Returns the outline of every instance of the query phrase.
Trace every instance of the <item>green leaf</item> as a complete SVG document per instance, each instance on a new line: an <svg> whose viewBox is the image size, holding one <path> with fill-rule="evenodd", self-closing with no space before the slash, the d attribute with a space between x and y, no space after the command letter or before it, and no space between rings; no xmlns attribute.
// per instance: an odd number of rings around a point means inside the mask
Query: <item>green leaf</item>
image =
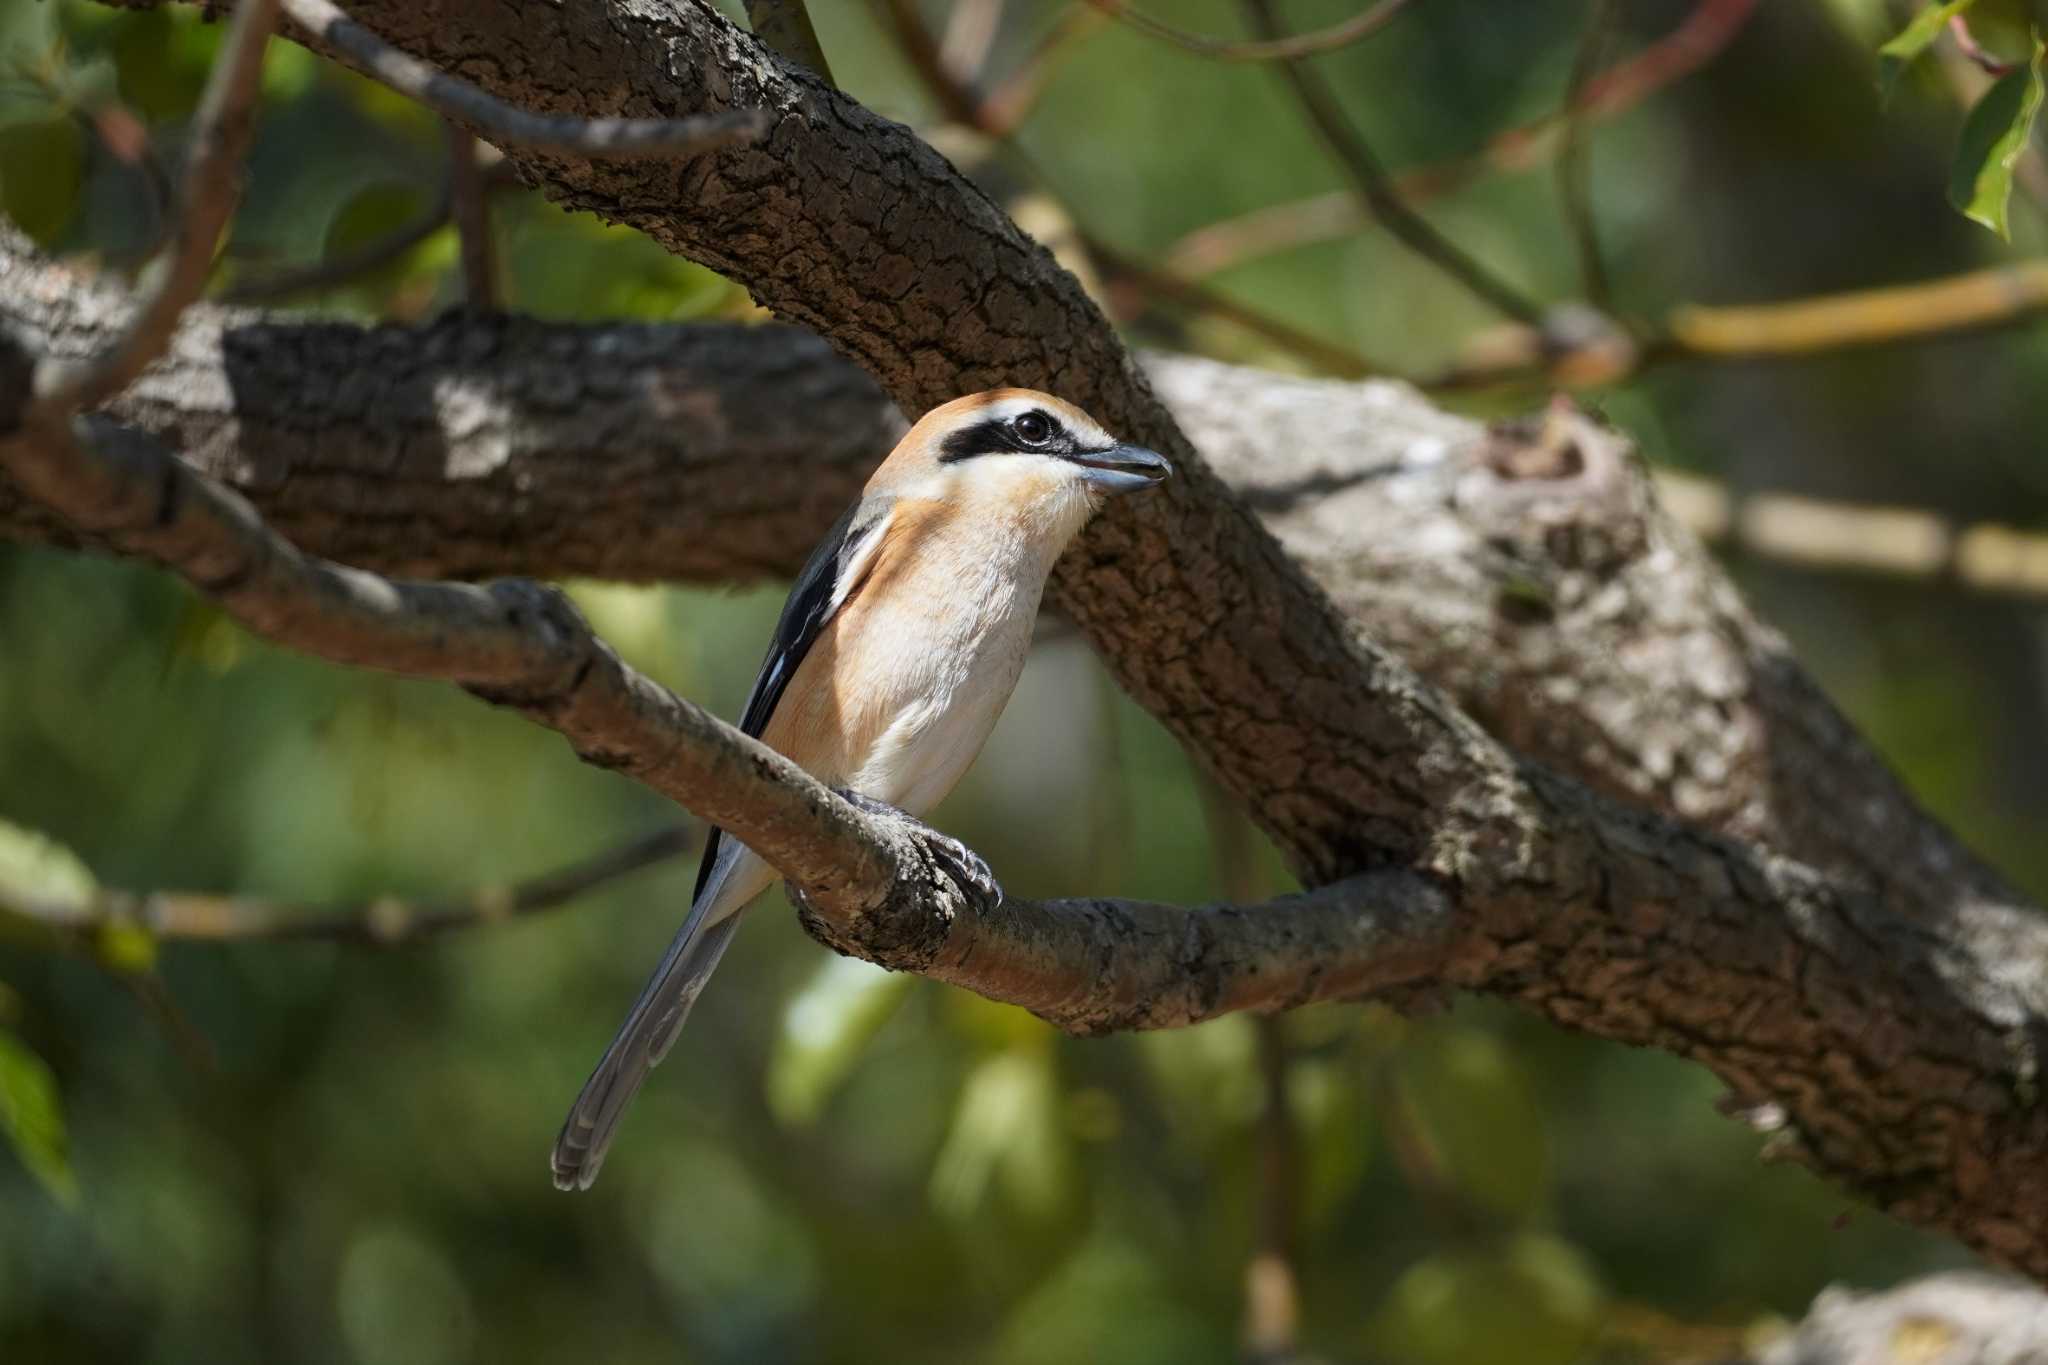
<svg viewBox="0 0 2048 1365"><path fill-rule="evenodd" d="M69 1206L76 1202L77 1189L66 1151L66 1136L55 1078L45 1063L10 1033L0 1032L0 1133L4 1133L26 1168L59 1202Z"/></svg>
<svg viewBox="0 0 2048 1365"><path fill-rule="evenodd" d="M993 1187L999 1188L1016 1211L1042 1222L1056 1214L1073 1191L1074 1179L1051 1048L1039 1045L998 1054L981 1062L967 1077L949 1135L934 1161L930 1187L931 1202L943 1214L966 1222L976 1216Z"/></svg>
<svg viewBox="0 0 2048 1365"><path fill-rule="evenodd" d="M1529 1217L1539 1209L1549 1189L1550 1163L1544 1111L1523 1074L1496 1036L1476 1029L1448 1026L1422 1033L1401 1060L1398 1072L1399 1093L1416 1131L1456 1194L1509 1220Z"/></svg>
<svg viewBox="0 0 2048 1365"><path fill-rule="evenodd" d="M43 246L51 245L68 225L76 210L84 175L85 135L74 119L64 116L0 126L0 210Z"/></svg>
<svg viewBox="0 0 2048 1365"><path fill-rule="evenodd" d="M1499 1246L1437 1253L1413 1265L1397 1282L1369 1330L1375 1346L1387 1355L1425 1365L1561 1365L1584 1358L1599 1324L1602 1295L1584 1256L1569 1244L1541 1234L1524 1233Z"/></svg>
<svg viewBox="0 0 2048 1365"><path fill-rule="evenodd" d="M1879 48L1881 90L1885 99L1890 100L1901 72L1937 38L1951 19L1969 9L1976 0L1947 0L1947 2L1923 9L1895 36Z"/></svg>
<svg viewBox="0 0 2048 1365"><path fill-rule="evenodd" d="M0 891L47 901L82 904L94 894L98 885L89 868L72 851L36 832L0 820Z"/></svg>
<svg viewBox="0 0 2048 1365"><path fill-rule="evenodd" d="M2028 146L2032 126L2043 100L2043 45L2037 34L2028 63L1998 80L1980 99L1965 121L1951 176L1949 199L1965 216L2009 240L2007 214L2015 165Z"/></svg>
<svg viewBox="0 0 2048 1365"><path fill-rule="evenodd" d="M187 594L170 634L159 670L159 682L166 681L185 661L195 662L217 677L225 675L243 659L245 638L238 625L217 604L196 594Z"/></svg>
<svg viewBox="0 0 2048 1365"><path fill-rule="evenodd" d="M833 958L825 961L787 1007L768 1071L767 1088L770 1107L785 1125L812 1124L879 1030L893 1014L916 978L908 974L888 972L856 958Z"/></svg>

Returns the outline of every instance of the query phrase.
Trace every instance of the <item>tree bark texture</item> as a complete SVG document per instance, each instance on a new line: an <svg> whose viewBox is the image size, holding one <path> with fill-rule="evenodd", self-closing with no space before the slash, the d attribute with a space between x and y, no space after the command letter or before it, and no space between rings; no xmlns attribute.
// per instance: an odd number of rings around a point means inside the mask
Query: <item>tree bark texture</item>
<svg viewBox="0 0 2048 1365"><path fill-rule="evenodd" d="M1198 455L1074 281L924 143L767 52L703 4L578 0L552 7L363 0L350 13L406 49L540 111L671 116L760 107L778 120L766 142L673 167L514 153L521 174L563 202L626 223L739 279L779 313L816 329L909 410L998 382L1051 388L1182 466L1167 495L1125 504L1099 521L1060 568L1055 599L1086 630L1122 683L1233 790L1311 884L1381 868L1410 870L1433 893L1424 942L1446 983L1505 995L1583 1032L1668 1050L1711 1066L1778 1145L1902 1216L1944 1228L2040 1277L2048 1271L2048 1117L2038 1104L2037 1059L2048 1010L2048 946L2039 919L1925 819L1678 531L1651 510L1630 465L1575 419L1556 418L1557 439L1482 436L1386 386L1349 390L1187 365L1183 405L1234 383L1270 396L1259 415L1206 410L1189 426L1229 469L1234 440L1263 452L1232 494ZM430 420L413 409L414 463L384 454L416 488L482 476L501 521L554 520L538 539L567 555L594 532L496 472L545 457L468 438L482 384ZM266 420L288 426L375 400L324 359L309 391ZM1421 491L1397 519L1440 528L1398 557L1366 544L1370 502L1395 502L1396 475ZM1404 642L1499 734L1555 767L1512 753L1366 634ZM435 345L561 343L559 330L449 320ZM420 333L324 329L320 345L401 347ZM283 336L230 360L230 335L268 322L221 318L220 371L289 346ZM1443 562L1464 602L1442 619L1400 599L1441 593ZM787 509L761 499L756 544L802 545L799 529L766 531ZM564 409L583 391L572 340L553 383ZM191 451L201 445L142 410L143 392L120 411ZM1218 965L1196 934L1177 961L1199 983ZM481 572L491 542L470 522L463 569ZM1699 821L1685 828L1559 775ZM214 392L215 429L236 426L217 412L250 389L246 379ZM1343 420L1302 450L1318 402ZM640 467L649 481L701 477L668 461ZM1619 523L1601 511L1604 483L1624 486ZM1805 753L1829 767L1788 777L1781 765ZM887 946L853 935L839 944L887 961ZM501 454L457 468L454 448ZM306 509L304 526L357 519ZM1630 674L1632 640L1648 672Z"/></svg>

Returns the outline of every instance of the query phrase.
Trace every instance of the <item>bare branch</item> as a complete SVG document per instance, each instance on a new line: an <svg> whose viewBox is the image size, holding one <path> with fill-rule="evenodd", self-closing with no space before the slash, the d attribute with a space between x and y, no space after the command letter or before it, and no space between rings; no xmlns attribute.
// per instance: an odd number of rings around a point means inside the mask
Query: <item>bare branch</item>
<svg viewBox="0 0 2048 1365"><path fill-rule="evenodd" d="M1451 924L1440 892L1413 872L1378 873L1262 905L1196 909L1109 900L983 903L954 883L915 821L860 811L781 756L636 672L593 635L564 595L512 579L480 587L391 580L305 556L272 533L240 498L198 475L143 435L96 418L61 424L40 419L16 427L0 421L0 465L89 535L176 572L263 638L333 662L450 682L561 733L584 760L635 778L744 841L788 877L809 931L831 946L1021 1005L1077 1033L1177 1026L1239 1009L1283 1007L1401 985L1428 971ZM29 413L25 394L0 392L0 411Z"/></svg>
<svg viewBox="0 0 2048 1365"><path fill-rule="evenodd" d="M1283 59L1279 68L1329 152L1353 182L1357 194L1372 218L1418 255L1431 262L1468 291L1508 317L1536 326L1543 319L1543 308L1458 247L1409 207L1394 187L1381 161L1343 110L1322 76L1301 59ZM1279 31L1271 0L1246 0L1246 7L1256 26L1270 37Z"/></svg>
<svg viewBox="0 0 2048 1365"><path fill-rule="evenodd" d="M1149 35L1211 59L1236 62L1257 62L1295 60L1337 50L1368 38L1398 14L1408 0L1378 0L1350 18L1311 33L1271 37L1258 41L1237 41L1217 39L1179 29L1134 8L1125 0L1086 0L1099 11Z"/></svg>
<svg viewBox="0 0 2048 1365"><path fill-rule="evenodd" d="M277 22L278 0L248 0L238 7L193 121L189 158L181 179L170 254L121 337L104 353L84 367L55 367L37 374L38 403L48 413L65 414L97 405L123 388L163 351L183 310L199 294L212 267L215 249L237 196L237 179L251 132L264 48Z"/></svg>
<svg viewBox="0 0 2048 1365"><path fill-rule="evenodd" d="M1742 31L1758 0L1700 0L1676 29L1640 52L1584 82L1570 107L1494 135L1477 155L1395 173L1392 187L1411 208L1455 191L1489 170L1510 173L1529 169L1558 154L1563 145L1561 119L1571 116L1591 125L1611 118L1711 61ZM1253 257L1352 235L1372 221L1371 210L1349 194L1326 194L1258 210L1192 231L1167 251L1165 260L1180 273L1201 277Z"/></svg>
<svg viewBox="0 0 2048 1365"><path fill-rule="evenodd" d="M1949 20L1948 30L1960 54L1993 79L2000 78L2019 68L2020 63L2001 59L1977 42L1970 28L1966 14L1956 14Z"/></svg>
<svg viewBox="0 0 2048 1365"><path fill-rule="evenodd" d="M1594 0L1578 46L1563 103L1564 133L1556 167L1557 184L1580 263L1582 284L1587 300L1600 309L1607 308L1610 289L1591 200L1591 176L1584 91L1610 41L1620 12L1616 0Z"/></svg>
<svg viewBox="0 0 2048 1365"><path fill-rule="evenodd" d="M541 115L503 101L472 84L392 46L328 0L279 0L287 16L297 25L378 80L457 123L472 128L497 146L593 158L681 160L756 140L766 134L770 122L763 111L742 110L703 114L687 118L582 118Z"/></svg>
<svg viewBox="0 0 2048 1365"><path fill-rule="evenodd" d="M765 303L819 328L911 410L991 382L1039 384L1078 402L1119 433L1169 454L1186 475L1154 497L1099 516L1055 571L1055 594L1126 686L1222 780L1312 884L1366 871L1371 892L1323 890L1249 915L1030 907L978 914L933 865L910 828L849 820L846 807L664 693L626 683L617 662L551 613L541 616L568 672L537 656L516 694L485 690L572 734L590 755L698 805L814 893L813 930L880 960L1039 999L1070 1028L1185 1020L1272 999L1324 998L1432 974L1453 987L1492 991L1578 1030L1667 1049L1713 1068L1776 1142L1900 1216L1951 1229L1989 1253L2048 1274L2048 1112L2032 1101L2048 1003L2042 923L2018 906L1930 876L1922 917L1792 862L1619 807L1515 758L1354 626L1303 566L1260 530L1175 425L1079 288L926 146L768 52L708 8L586 0L453 26L396 0L358 0L394 40L537 104L775 109L774 144L692 162L679 195L674 171L515 156L523 174L732 274ZM548 605L497 588L530 621ZM1327 925L1328 942L1291 936L1301 924ZM150 526L161 499L139 498L137 523ZM525 79L545 52L546 88Z"/></svg>
<svg viewBox="0 0 2048 1365"><path fill-rule="evenodd" d="M1006 0L962 0L951 7L939 46L939 61L960 83L970 85L976 80L989 56L1001 26Z"/></svg>
<svg viewBox="0 0 2048 1365"><path fill-rule="evenodd" d="M999 139L1008 137L1031 113L1063 61L1078 48L1080 40L1096 32L1107 19L1085 4L1070 4L1012 74L1004 78L979 102L977 125L986 135ZM958 69L949 65L946 69L958 75Z"/></svg>
<svg viewBox="0 0 2048 1365"><path fill-rule="evenodd" d="M245 897L189 892L134 892L102 887L84 901L60 901L19 896L0 885L0 917L10 916L72 935L132 924L156 938L210 941L330 941L375 947L392 947L453 931L491 925L561 907L597 889L690 851L700 843L694 825L674 825L654 831L570 867L515 885L480 888L465 897L414 902L393 895L345 906L291 905Z"/></svg>
<svg viewBox="0 0 2048 1365"><path fill-rule="evenodd" d="M417 217L388 234L338 256L237 281L217 294L221 302L231 304L255 304L273 302L301 294L345 284L396 260L450 222L453 203L445 189L439 198Z"/></svg>
<svg viewBox="0 0 2048 1365"><path fill-rule="evenodd" d="M828 63L803 0L745 0L745 9L751 31L780 55L809 69L829 83L834 83Z"/></svg>
<svg viewBox="0 0 2048 1365"><path fill-rule="evenodd" d="M1065 228L1107 276L1102 292L1111 311L1127 326L1143 317L1149 304L1157 300L1230 323L1309 363L1322 373L1356 378L1380 371L1352 349L1312 334L1251 307L1205 285L1141 263L1082 229L1059 209ZM914 0L884 0L902 54L949 117L1000 141L1012 126L998 121L1002 114L991 101L982 101L941 58L939 45L926 26ZM1029 160L1012 147L1011 154L1039 179ZM1036 233L1042 241L1052 241L1042 226ZM1095 11L1083 9L1071 12L1092 17Z"/></svg>
<svg viewBox="0 0 2048 1365"><path fill-rule="evenodd" d="M1244 1273L1243 1356L1248 1365L1292 1365L1299 1357L1301 1306L1298 1217L1301 1195L1301 1147L1290 1096L1291 1062L1284 1021L1278 1015L1262 1015L1254 1020L1262 1095L1258 1126L1258 1154L1251 1247ZM1213 780L1198 774L1196 778L1219 891L1232 900L1246 904L1258 898L1252 827Z"/></svg>
<svg viewBox="0 0 2048 1365"><path fill-rule="evenodd" d="M1674 310L1668 322L1668 345L1690 358L1741 359L1793 356L1858 346L1909 341L2016 323L2048 311L2048 261L2026 261L1923 282L1771 303L1724 307L1685 306Z"/></svg>
<svg viewBox="0 0 2048 1365"><path fill-rule="evenodd" d="M1136 261L1100 239L1088 235L1083 242L1103 271L1113 304L1118 292L1136 293L1141 305L1126 304L1117 310L1122 321L1130 324L1143 316L1142 302L1158 301L1230 323L1309 363L1319 372L1341 378L1362 378L1385 371L1353 349L1313 334L1240 302L1209 286Z"/></svg>
<svg viewBox="0 0 2048 1365"><path fill-rule="evenodd" d="M479 162L478 143L468 131L449 124L447 134L450 161L448 173L447 199L458 233L466 306L481 311L495 311L499 305L496 257L489 208L487 179Z"/></svg>

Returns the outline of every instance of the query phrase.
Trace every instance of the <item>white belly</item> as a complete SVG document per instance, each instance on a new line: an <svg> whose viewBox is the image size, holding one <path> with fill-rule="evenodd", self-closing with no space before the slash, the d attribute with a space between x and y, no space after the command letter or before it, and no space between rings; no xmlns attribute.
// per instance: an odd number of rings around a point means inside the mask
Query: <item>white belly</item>
<svg viewBox="0 0 2048 1365"><path fill-rule="evenodd" d="M953 789L980 751L1017 684L1029 647L1039 595L1026 583L1006 601L991 601L969 640L907 641L905 651L935 662L928 668L911 668L898 675L903 684L893 718L849 774L847 786L919 816L931 811ZM906 631L914 632L916 623L904 622Z"/></svg>

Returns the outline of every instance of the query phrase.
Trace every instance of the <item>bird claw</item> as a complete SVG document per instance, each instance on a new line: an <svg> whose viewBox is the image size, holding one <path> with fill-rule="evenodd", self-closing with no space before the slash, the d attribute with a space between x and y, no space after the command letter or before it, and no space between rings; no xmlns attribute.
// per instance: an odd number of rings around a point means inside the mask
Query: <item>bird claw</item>
<svg viewBox="0 0 2048 1365"><path fill-rule="evenodd" d="M901 809L849 789L839 789L838 794L867 813L906 822L934 859L962 889L976 896L992 909L1002 905L1005 893L986 861L960 841L936 830Z"/></svg>
<svg viewBox="0 0 2048 1365"><path fill-rule="evenodd" d="M989 909L1001 907L1005 894L986 861L958 840L927 828L920 833L933 857L944 865L955 882L979 897Z"/></svg>

